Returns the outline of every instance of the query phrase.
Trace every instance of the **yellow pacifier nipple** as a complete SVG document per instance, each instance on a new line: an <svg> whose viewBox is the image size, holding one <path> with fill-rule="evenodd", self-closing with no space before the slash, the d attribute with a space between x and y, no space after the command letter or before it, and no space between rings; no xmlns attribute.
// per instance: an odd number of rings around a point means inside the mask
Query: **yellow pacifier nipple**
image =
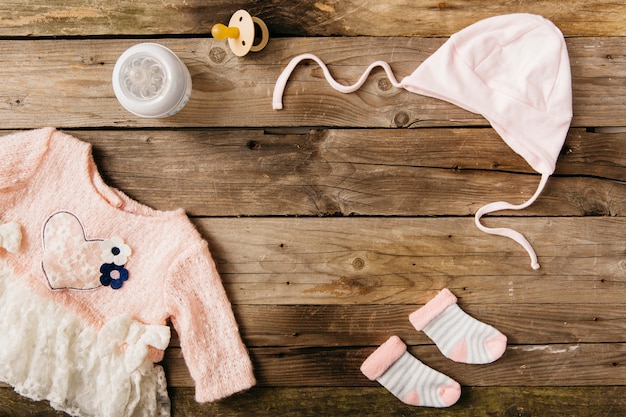
<svg viewBox="0 0 626 417"><path fill-rule="evenodd" d="M212 35L215 39L221 40L229 38L237 39L241 33L237 27L228 27L220 23L218 23L212 27L211 31Z"/></svg>

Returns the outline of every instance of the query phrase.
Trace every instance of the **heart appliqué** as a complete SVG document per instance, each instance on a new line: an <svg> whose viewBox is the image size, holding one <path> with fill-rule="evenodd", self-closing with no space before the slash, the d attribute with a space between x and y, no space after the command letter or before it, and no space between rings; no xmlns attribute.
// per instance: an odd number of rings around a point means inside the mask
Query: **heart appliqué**
<svg viewBox="0 0 626 417"><path fill-rule="evenodd" d="M87 290L109 285L114 289L119 289L128 278L128 272L124 266L131 249L119 238L107 239L88 239L83 226L79 219L72 213L63 211L53 214L46 222L43 229L43 238L44 256L42 264L44 273L52 289L66 289Z"/></svg>

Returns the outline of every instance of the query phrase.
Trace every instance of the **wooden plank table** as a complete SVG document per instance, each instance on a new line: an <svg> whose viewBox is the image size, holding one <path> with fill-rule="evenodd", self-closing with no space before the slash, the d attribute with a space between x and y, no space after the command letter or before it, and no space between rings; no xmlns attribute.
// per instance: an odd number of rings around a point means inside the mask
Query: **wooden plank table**
<svg viewBox="0 0 626 417"><path fill-rule="evenodd" d="M619 1L522 2L488 1L268 1L130 0L90 2L75 0L24 2L0 1L0 133L52 125L93 144L98 165L106 181L141 202L161 210L184 207L210 245L254 364L259 386L214 404L195 404L193 385L174 336L163 362L168 374L173 416L615 416L626 415L626 134L626 33L626 3ZM532 12L550 18L565 34L572 67L574 118L555 173L537 202L522 212L499 212L484 221L522 230L537 249L543 268L531 271L526 254L513 241L483 234L475 228L472 216L480 206L495 200L524 201L534 192L539 178L521 158L508 148L483 118L443 102L391 88L382 71L375 71L360 92L342 96L328 86L316 64L297 68L286 90L284 111L271 110L271 95L276 78L292 56L309 51L322 57L340 82L352 82L375 60L387 60L398 77L407 75L453 33L484 17L515 12ZM128 47L150 39L171 48L189 66L194 88L188 105L178 115L165 119L140 119L124 110L114 96L110 79L115 60ZM445 287L452 289L464 311L499 328L510 340L505 356L491 365L463 365L445 359L426 336L413 330L406 316ZM460 402L446 410L408 407L359 372L360 362L391 334L400 336L419 360L459 381L464 388ZM273 38L263 51L239 58L209 34L212 25L227 20L240 7L267 22ZM0 416L58 416L46 403L27 400L5 385L0 388Z"/></svg>

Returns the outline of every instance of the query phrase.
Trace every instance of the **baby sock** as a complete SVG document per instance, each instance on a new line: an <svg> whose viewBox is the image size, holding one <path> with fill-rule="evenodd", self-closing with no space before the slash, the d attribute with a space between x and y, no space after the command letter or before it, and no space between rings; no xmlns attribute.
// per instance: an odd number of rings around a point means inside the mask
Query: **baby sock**
<svg viewBox="0 0 626 417"><path fill-rule="evenodd" d="M362 364L361 371L369 380L375 380L406 404L417 406L446 407L453 405L459 399L461 392L460 386L457 382L425 365L406 351L407 347L397 336L392 336L372 353Z"/></svg>
<svg viewBox="0 0 626 417"><path fill-rule="evenodd" d="M457 299L448 289L444 289L423 307L410 314L409 320L417 330L421 330L432 339L443 354L454 361L471 364L483 364L492 362L501 357L506 348L507 338L495 328L479 321L465 313L457 304Z"/></svg>

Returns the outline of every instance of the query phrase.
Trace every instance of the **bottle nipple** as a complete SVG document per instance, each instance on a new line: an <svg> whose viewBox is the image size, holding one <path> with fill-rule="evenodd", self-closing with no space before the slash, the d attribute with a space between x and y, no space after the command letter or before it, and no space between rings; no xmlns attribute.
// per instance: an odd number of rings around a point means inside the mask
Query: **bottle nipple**
<svg viewBox="0 0 626 417"><path fill-rule="evenodd" d="M140 100L149 100L159 95L165 84L166 80L166 74L159 62L147 56L135 56L132 60L128 61L122 70L122 85L128 95Z"/></svg>

